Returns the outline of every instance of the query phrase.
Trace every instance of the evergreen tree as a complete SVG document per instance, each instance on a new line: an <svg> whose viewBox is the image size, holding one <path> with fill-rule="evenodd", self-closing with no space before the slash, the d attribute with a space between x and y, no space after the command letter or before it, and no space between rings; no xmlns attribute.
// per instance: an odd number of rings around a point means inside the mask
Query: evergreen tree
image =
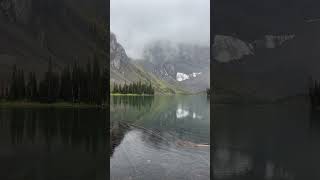
<svg viewBox="0 0 320 180"><path fill-rule="evenodd" d="M112 93L118 93L118 87L116 83L114 81L113 85L113 89Z"/></svg>
<svg viewBox="0 0 320 180"><path fill-rule="evenodd" d="M88 96L88 91L87 80L86 75L87 75L85 71L84 71L82 67L78 67L78 72L79 88L78 99L79 97L78 101L81 102L85 102L87 100Z"/></svg>
<svg viewBox="0 0 320 180"><path fill-rule="evenodd" d="M92 102L93 100L93 94L92 79L92 75L91 64L89 60L86 67L86 75L87 85L88 93L87 102Z"/></svg>
<svg viewBox="0 0 320 180"><path fill-rule="evenodd" d="M48 66L48 70L46 74L47 91L47 98L48 102L51 102L53 98L53 77L52 62L51 57L50 57Z"/></svg>
<svg viewBox="0 0 320 180"><path fill-rule="evenodd" d="M5 90L4 83L2 80L1 87L1 88L0 92L1 90L0 95L0 100L5 98L5 92L4 94Z"/></svg>
<svg viewBox="0 0 320 180"><path fill-rule="evenodd" d="M102 76L102 82L101 80L102 86L101 85L102 90L102 97L104 101L108 99L109 95L109 73L107 68L104 68Z"/></svg>
<svg viewBox="0 0 320 180"><path fill-rule="evenodd" d="M9 95L11 100L16 100L18 95L18 91L17 78L17 74L18 72L17 67L15 64L13 67L11 81L10 90L9 94L11 95Z"/></svg>
<svg viewBox="0 0 320 180"><path fill-rule="evenodd" d="M60 81L60 98L65 101L71 101L72 99L72 83L70 69L68 65L62 72L61 74Z"/></svg>
<svg viewBox="0 0 320 180"><path fill-rule="evenodd" d="M39 87L39 95L42 101L49 103L54 102L57 100L59 93L59 76L55 73L53 71L52 62L50 57L48 65L48 69L43 80L40 82Z"/></svg>
<svg viewBox="0 0 320 180"><path fill-rule="evenodd" d="M30 72L29 74L27 86L26 84L26 98L29 100L35 101L36 100L38 95L37 88L37 82L36 78L35 73Z"/></svg>
<svg viewBox="0 0 320 180"><path fill-rule="evenodd" d="M96 55L94 59L93 72L93 77L92 75L93 81L93 93L94 91L93 95L94 103L99 104L101 104L101 99L102 95L101 88L101 76L99 62L97 57Z"/></svg>
<svg viewBox="0 0 320 180"><path fill-rule="evenodd" d="M18 83L17 81L18 87L18 99L24 99L25 97L25 83L24 72L21 68L19 71L18 69Z"/></svg>
<svg viewBox="0 0 320 180"><path fill-rule="evenodd" d="M123 85L114 83L114 87L112 92L114 93L129 94L146 94L153 95L155 92L153 87L150 81L149 84L143 83L141 81L137 82L139 83L135 82L128 84L125 82Z"/></svg>
<svg viewBox="0 0 320 180"><path fill-rule="evenodd" d="M72 71L72 96L73 102L75 102L79 100L80 86L80 77L79 68L76 62L75 61Z"/></svg>

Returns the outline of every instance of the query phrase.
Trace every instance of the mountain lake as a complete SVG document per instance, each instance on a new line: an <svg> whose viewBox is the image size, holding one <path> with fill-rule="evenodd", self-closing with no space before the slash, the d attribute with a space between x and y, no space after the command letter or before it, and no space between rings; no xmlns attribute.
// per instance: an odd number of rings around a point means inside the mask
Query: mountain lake
<svg viewBox="0 0 320 180"><path fill-rule="evenodd" d="M134 96L130 97L126 96L115 96L111 98L110 115L111 115L110 130L111 142L112 150L110 154L110 174L111 180L124 180L128 179L133 180L146 180L189 179L206 180L210 179L210 120L209 116L210 108L210 103L206 95L192 95L188 96Z"/></svg>

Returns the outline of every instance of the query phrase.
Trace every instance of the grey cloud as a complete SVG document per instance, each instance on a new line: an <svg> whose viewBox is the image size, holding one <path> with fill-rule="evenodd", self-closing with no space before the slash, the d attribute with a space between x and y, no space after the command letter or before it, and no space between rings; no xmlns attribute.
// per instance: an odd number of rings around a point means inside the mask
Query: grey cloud
<svg viewBox="0 0 320 180"><path fill-rule="evenodd" d="M126 50L128 55L134 58L140 58L141 56L144 45L155 40L169 40L175 42L193 43L203 45L209 45L210 35L210 0L111 0L111 31L115 33L119 42L123 45Z"/></svg>

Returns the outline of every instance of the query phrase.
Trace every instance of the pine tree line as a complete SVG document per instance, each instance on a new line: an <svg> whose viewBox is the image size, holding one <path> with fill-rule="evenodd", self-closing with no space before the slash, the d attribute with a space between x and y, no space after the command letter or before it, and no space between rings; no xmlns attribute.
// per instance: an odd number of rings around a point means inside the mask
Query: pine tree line
<svg viewBox="0 0 320 180"><path fill-rule="evenodd" d="M140 81L138 82L136 82L128 84L125 83L124 85L114 83L113 89L112 93L127 94L138 94L140 95L145 94L150 95L154 95L155 91L151 84L151 81L149 84L145 83L143 83Z"/></svg>
<svg viewBox="0 0 320 180"><path fill-rule="evenodd" d="M309 95L312 108L319 106L320 106L320 85L319 81L315 80L310 79L312 80L310 80L309 91Z"/></svg>
<svg viewBox="0 0 320 180"><path fill-rule="evenodd" d="M6 88L2 83L0 98L12 101L22 100L35 101L50 103L59 101L76 102L83 102L97 104L103 103L108 97L109 73L106 68L101 72L98 60L94 58L93 66L89 61L84 69L75 62L72 67L68 66L63 69L61 73L54 72L52 62L53 61L49 60L48 68L44 75L44 78L38 83L36 75L34 72L29 72L27 81L25 80L24 71L15 65L13 67L11 78L9 85Z"/></svg>
<svg viewBox="0 0 320 180"><path fill-rule="evenodd" d="M207 88L206 92L208 97L209 96L211 95L211 89L209 88Z"/></svg>

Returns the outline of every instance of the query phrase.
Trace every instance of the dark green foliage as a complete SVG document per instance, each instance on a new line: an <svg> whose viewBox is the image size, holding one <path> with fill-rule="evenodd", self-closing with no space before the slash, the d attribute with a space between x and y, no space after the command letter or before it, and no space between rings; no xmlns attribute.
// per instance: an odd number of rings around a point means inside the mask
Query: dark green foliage
<svg viewBox="0 0 320 180"><path fill-rule="evenodd" d="M72 70L72 76L71 74L72 80L72 101L75 102L79 101L80 99L80 69L77 64L78 63L74 63Z"/></svg>
<svg viewBox="0 0 320 180"><path fill-rule="evenodd" d="M39 95L40 101L48 103L56 102L58 100L59 96L59 91L60 85L59 80L59 76L57 73L53 72L53 69L51 59L49 61L48 69L43 80L40 82L39 89Z"/></svg>
<svg viewBox="0 0 320 180"><path fill-rule="evenodd" d="M13 67L11 79L10 92L9 97L11 100L15 100L18 99L18 83L17 85L18 79L18 70L16 65L13 66Z"/></svg>
<svg viewBox="0 0 320 180"><path fill-rule="evenodd" d="M312 108L314 108L318 106L320 106L320 83L316 80L312 80L312 78L310 78L309 93L310 101Z"/></svg>
<svg viewBox="0 0 320 180"><path fill-rule="evenodd" d="M5 99L7 98L6 89L5 83L3 82L2 80L1 85L0 89L1 87L0 92L0 100Z"/></svg>
<svg viewBox="0 0 320 180"><path fill-rule="evenodd" d="M25 83L24 72L22 69L18 69L16 65L14 65L12 73L11 83L10 87L9 98L12 100L20 100L25 98L26 94L26 87Z"/></svg>
<svg viewBox="0 0 320 180"><path fill-rule="evenodd" d="M18 99L24 99L25 95L25 81L24 74L23 70L20 69L18 72L17 86L18 88Z"/></svg>
<svg viewBox="0 0 320 180"><path fill-rule="evenodd" d="M63 70L61 75L60 78L61 87L60 88L60 96L62 100L67 101L71 101L72 99L72 82L70 70L69 66Z"/></svg>
<svg viewBox="0 0 320 180"><path fill-rule="evenodd" d="M38 96L38 93L37 82L35 73L31 72L29 74L28 84L27 82L26 91L26 98L30 100L34 100L33 101L37 100Z"/></svg>
<svg viewBox="0 0 320 180"><path fill-rule="evenodd" d="M140 82L136 82L129 84L126 83L123 85L118 84L120 85L114 83L114 88L112 92L114 93L125 94L138 94L140 95L145 94L150 95L154 95L155 91L151 84L152 83L146 83L146 84L139 81Z"/></svg>
<svg viewBox="0 0 320 180"><path fill-rule="evenodd" d="M93 96L93 102L97 104L101 104L102 98L102 93L101 86L102 88L101 81L101 76L99 63L97 58L95 55L94 60L92 80Z"/></svg>
<svg viewBox="0 0 320 180"><path fill-rule="evenodd" d="M207 96L210 96L211 94L211 89L209 88L206 90Z"/></svg>
<svg viewBox="0 0 320 180"><path fill-rule="evenodd" d="M92 102L93 100L93 88L92 83L93 85L92 80L92 70L90 61L88 61L86 68L86 78L88 89L87 88L88 92L88 96L86 101L88 102Z"/></svg>
<svg viewBox="0 0 320 180"><path fill-rule="evenodd" d="M101 90L102 88L102 96L104 100L108 100L109 96L109 90L108 92L109 84L109 72L106 67L103 71L102 76L102 80L101 82L102 86Z"/></svg>
<svg viewBox="0 0 320 180"><path fill-rule="evenodd" d="M59 101L78 102L82 102L100 104L109 98L109 72L106 68L101 75L100 70L100 66L97 58L95 58L93 69L91 69L91 65L89 61L86 68L81 68L76 62L70 70L69 66L65 67L60 74L53 71L53 64L49 59L48 69L43 78L38 85L36 74L32 72L29 73L27 83L25 81L24 73L22 69L18 69L16 65L13 66L10 88L5 87L2 82L1 89L0 98L4 99L6 96L10 100L19 100L38 101L48 103Z"/></svg>

